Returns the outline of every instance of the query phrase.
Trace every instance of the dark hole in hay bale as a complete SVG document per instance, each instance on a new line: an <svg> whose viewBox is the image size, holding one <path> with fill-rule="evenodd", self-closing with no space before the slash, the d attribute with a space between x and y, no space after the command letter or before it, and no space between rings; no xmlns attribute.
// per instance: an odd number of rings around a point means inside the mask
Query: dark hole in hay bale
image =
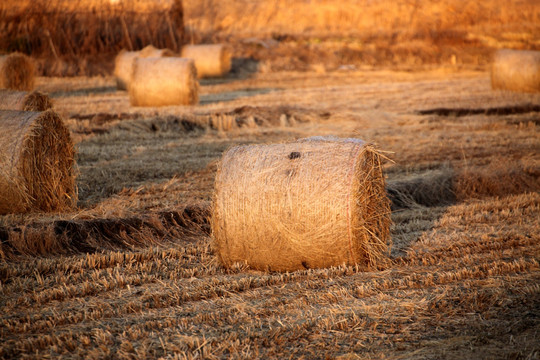
<svg viewBox="0 0 540 360"><path fill-rule="evenodd" d="M263 270L289 271L310 268L320 268L345 264L357 264L367 269L386 264L388 248L390 219L390 204L385 192L385 184L381 166L381 157L373 146L354 139L320 139L281 144L238 146L229 150L223 155L216 177L211 221L214 246L219 260L227 268L239 262L248 264L251 268ZM287 159L294 151L303 155L292 162Z"/></svg>
<svg viewBox="0 0 540 360"><path fill-rule="evenodd" d="M133 64L136 58L163 57L170 57L175 55L170 49L158 49L151 45L149 45L139 51L129 51L123 50L116 56L114 74L116 78L117 89L122 90L127 90L131 80Z"/></svg>
<svg viewBox="0 0 540 360"><path fill-rule="evenodd" d="M288 158L292 160L293 159L295 159L300 158L301 154L298 152L291 152L288 157Z"/></svg>
<svg viewBox="0 0 540 360"><path fill-rule="evenodd" d="M0 128L4 134L0 137L0 214L34 211L63 211L71 208L77 203L77 193L75 183L76 170L74 156L75 152L69 131L65 126L61 118L52 110L41 112L18 111L0 110Z"/></svg>
<svg viewBox="0 0 540 360"><path fill-rule="evenodd" d="M524 50L517 50L503 49L497 51L493 57L491 69L491 83L493 89L498 89L522 92L540 92L540 51Z"/></svg>
<svg viewBox="0 0 540 360"><path fill-rule="evenodd" d="M4 90L0 90L0 110L9 110L32 111L44 111L53 107L53 104L48 95L37 91L28 92L24 91Z"/></svg>
<svg viewBox="0 0 540 360"><path fill-rule="evenodd" d="M188 58L193 59L197 70L197 74L199 78L214 77L220 77L225 75L231 70L231 50L227 45L221 44L208 44L206 45L187 45L182 48L181 55L184 58Z"/></svg>
<svg viewBox="0 0 540 360"><path fill-rule="evenodd" d="M9 55L0 56L0 88L5 88L15 90L23 90L28 91L33 89L35 82L35 66L33 60L27 56L21 53L13 53Z"/></svg>
<svg viewBox="0 0 540 360"><path fill-rule="evenodd" d="M133 70L129 87L129 93L131 105L136 106L156 106L179 105L193 105L198 103L198 96L199 86L193 61L189 59L167 57L169 58L135 58L133 65Z"/></svg>

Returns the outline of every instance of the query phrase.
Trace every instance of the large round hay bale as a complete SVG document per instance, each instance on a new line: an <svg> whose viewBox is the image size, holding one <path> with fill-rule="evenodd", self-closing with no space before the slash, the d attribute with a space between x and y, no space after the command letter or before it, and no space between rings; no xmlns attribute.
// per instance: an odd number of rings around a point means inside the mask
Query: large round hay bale
<svg viewBox="0 0 540 360"><path fill-rule="evenodd" d="M494 54L491 69L491 80L492 88L522 92L540 92L540 51L516 50L503 49L498 51Z"/></svg>
<svg viewBox="0 0 540 360"><path fill-rule="evenodd" d="M174 56L174 53L168 49L158 49L151 45L149 45L139 51L130 51L122 50L116 57L114 74L116 78L117 88L120 90L127 90L130 82L132 71L133 62L135 58L162 57L167 57Z"/></svg>
<svg viewBox="0 0 540 360"><path fill-rule="evenodd" d="M179 105L193 105L198 103L198 96L199 86L193 61L189 59L170 57L162 58L136 58L133 65L133 71L129 88L129 93L131 105L136 106L156 106Z"/></svg>
<svg viewBox="0 0 540 360"><path fill-rule="evenodd" d="M187 45L182 48L181 56L185 58L190 58L194 60L197 72L199 78L212 77L220 77L228 73L231 67L231 52L228 46L221 44L215 44L211 45Z"/></svg>
<svg viewBox="0 0 540 360"><path fill-rule="evenodd" d="M0 138L0 214L36 211L61 211L73 207L77 200L77 193L75 185L75 174L74 147L68 130L59 116L52 110L40 112L0 110L0 128L3 134Z"/></svg>
<svg viewBox="0 0 540 360"><path fill-rule="evenodd" d="M53 107L53 104L48 95L37 91L28 92L24 91L17 91L2 89L0 89L0 110L9 110L32 111L44 111Z"/></svg>
<svg viewBox="0 0 540 360"><path fill-rule="evenodd" d="M13 53L9 55L0 56L0 88L4 88L16 90L32 90L35 83L35 68L33 60L29 57L21 53Z"/></svg>
<svg viewBox="0 0 540 360"><path fill-rule="evenodd" d="M328 139L322 138L283 144L239 146L230 149L223 156L216 175L211 222L215 250L220 261L226 268L240 262L258 270L289 271L310 268L321 268L346 264L355 264L368 269L384 264L387 257L390 220L390 204L386 194L380 156L374 147L357 139Z"/></svg>

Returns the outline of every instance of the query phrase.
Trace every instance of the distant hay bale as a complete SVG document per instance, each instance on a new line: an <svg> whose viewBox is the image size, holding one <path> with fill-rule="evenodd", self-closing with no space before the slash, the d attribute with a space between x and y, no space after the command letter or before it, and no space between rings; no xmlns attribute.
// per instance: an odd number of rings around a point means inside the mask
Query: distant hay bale
<svg viewBox="0 0 540 360"><path fill-rule="evenodd" d="M280 144L239 146L230 149L223 156L216 175L211 222L215 249L219 260L227 268L236 263L246 263L252 268L261 270L288 271L310 268L321 268L346 264L356 264L367 269L386 264L387 259L390 219L390 203L386 195L380 155L372 146L357 139L313 138L296 142Z"/></svg>
<svg viewBox="0 0 540 360"><path fill-rule="evenodd" d="M193 105L198 103L198 96L199 86L193 61L190 59L171 57L163 58L136 58L133 65L133 71L129 88L129 93L131 105L136 106L156 106L179 105Z"/></svg>
<svg viewBox="0 0 540 360"><path fill-rule="evenodd" d="M221 44L215 44L213 45L187 45L182 48L181 56L185 58L190 58L194 60L197 72L199 78L212 77L219 77L223 76L229 72L231 68L231 52L228 46Z"/></svg>
<svg viewBox="0 0 540 360"><path fill-rule="evenodd" d="M75 172L74 147L68 130L59 116L52 110L40 112L0 110L0 128L3 134L0 138L0 214L15 213L34 211L61 211L71 208L76 204L77 198L75 183Z"/></svg>
<svg viewBox="0 0 540 360"><path fill-rule="evenodd" d="M515 50L503 49L497 51L494 55L491 70L491 80L492 88L522 92L540 92L540 51Z"/></svg>
<svg viewBox="0 0 540 360"><path fill-rule="evenodd" d="M53 107L53 104L48 95L37 91L29 92L0 89L0 110L9 110L32 111L44 111Z"/></svg>
<svg viewBox="0 0 540 360"><path fill-rule="evenodd" d="M130 51L122 50L117 56L115 60L115 67L114 74L116 78L117 86L118 90L127 90L130 82L132 71L133 62L135 58L162 57L169 57L174 56L174 52L168 49L158 49L151 45L149 45L139 51Z"/></svg>
<svg viewBox="0 0 540 360"><path fill-rule="evenodd" d="M5 88L15 90L32 90L35 83L35 68L33 60L29 57L20 53L13 53L9 55L0 56L0 88Z"/></svg>

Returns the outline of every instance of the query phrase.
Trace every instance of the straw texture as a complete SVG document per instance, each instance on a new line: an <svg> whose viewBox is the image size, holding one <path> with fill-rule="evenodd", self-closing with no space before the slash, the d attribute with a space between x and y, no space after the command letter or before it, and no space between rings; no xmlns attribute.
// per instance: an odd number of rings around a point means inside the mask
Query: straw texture
<svg viewBox="0 0 540 360"><path fill-rule="evenodd" d="M35 83L35 67L32 59L25 55L20 53L13 53L9 55L0 56L0 88L4 88L16 90L32 90Z"/></svg>
<svg viewBox="0 0 540 360"><path fill-rule="evenodd" d="M345 264L356 264L369 269L385 263L387 258L390 220L390 204L385 192L385 186L380 157L374 147L355 139L314 139L282 144L240 146L232 148L223 155L216 177L211 221L214 246L219 260L227 268L236 263L246 263L252 268L261 270L288 271L310 268L321 268Z"/></svg>
<svg viewBox="0 0 540 360"><path fill-rule="evenodd" d="M53 107L53 104L48 95L37 91L30 92L22 91L17 91L2 89L0 89L0 110L9 110L32 111L44 111Z"/></svg>
<svg viewBox="0 0 540 360"><path fill-rule="evenodd" d="M136 106L156 106L179 105L192 105L198 103L198 96L199 86L193 61L189 59L170 57L163 58L136 58L133 67L132 79L129 89L129 93L131 105Z"/></svg>
<svg viewBox="0 0 540 360"><path fill-rule="evenodd" d="M190 58L194 60L197 72L199 78L212 77L219 77L223 76L229 72L231 67L231 52L228 46L221 44L214 44L212 45L187 45L182 48L181 56L185 58Z"/></svg>
<svg viewBox="0 0 540 360"><path fill-rule="evenodd" d="M520 92L540 92L540 51L515 50L503 49L497 51L494 55L491 70L491 83L493 89L498 89L515 91Z"/></svg>
<svg viewBox="0 0 540 360"><path fill-rule="evenodd" d="M0 128L3 134L0 138L0 214L15 213L34 211L60 211L68 209L74 206L77 200L77 194L75 186L75 172L74 149L70 134L60 117L52 110L40 112L0 110Z"/></svg>
<svg viewBox="0 0 540 360"><path fill-rule="evenodd" d="M149 45L139 51L130 51L122 50L117 56L115 60L115 67L114 74L116 78L117 85L117 89L122 90L127 90L128 88L131 77L133 63L135 58L162 57L167 57L174 56L174 53L168 49L158 49L151 45Z"/></svg>

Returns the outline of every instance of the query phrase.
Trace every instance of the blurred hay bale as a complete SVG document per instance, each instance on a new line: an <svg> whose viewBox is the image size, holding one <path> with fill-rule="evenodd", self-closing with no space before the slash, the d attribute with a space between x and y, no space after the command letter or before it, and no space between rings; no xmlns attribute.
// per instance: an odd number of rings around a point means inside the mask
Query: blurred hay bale
<svg viewBox="0 0 540 360"><path fill-rule="evenodd" d="M540 51L515 50L503 49L497 51L494 55L491 68L491 80L492 88L522 92L540 92Z"/></svg>
<svg viewBox="0 0 540 360"><path fill-rule="evenodd" d="M37 91L30 92L22 91L16 91L0 89L0 110L9 110L32 111L44 111L53 107L53 104L48 95Z"/></svg>
<svg viewBox="0 0 540 360"><path fill-rule="evenodd" d="M77 200L77 193L75 185L75 172L74 148L69 131L65 126L61 118L52 110L41 112L0 110L0 128L4 134L0 137L0 214L36 211L62 211L73 207Z"/></svg>
<svg viewBox="0 0 540 360"><path fill-rule="evenodd" d="M151 45L149 45L139 51L129 51L123 50L115 57L115 67L114 74L116 78L117 86L118 90L127 90L131 78L133 63L136 58L161 57L167 57L174 56L174 53L168 49L158 49Z"/></svg>
<svg viewBox="0 0 540 360"><path fill-rule="evenodd" d="M212 77L219 77L223 76L229 72L231 68L231 50L227 45L221 44L213 44L209 45L187 45L182 48L181 52L181 56L185 58L190 58L194 60L197 72L199 78Z"/></svg>
<svg viewBox="0 0 540 360"><path fill-rule="evenodd" d="M193 61L189 59L170 57L163 58L136 58L133 65L133 71L129 88L129 93L131 105L136 106L156 106L179 105L192 105L198 103L198 96L199 86Z"/></svg>
<svg viewBox="0 0 540 360"><path fill-rule="evenodd" d="M390 203L386 195L380 155L374 147L357 139L313 138L296 142L280 144L239 146L230 149L223 156L216 175L211 222L215 249L220 262L227 268L239 262L246 263L252 268L261 270L288 271L310 268L321 268L346 264L356 264L366 268L371 268L385 264L387 259L390 219Z"/></svg>
<svg viewBox="0 0 540 360"><path fill-rule="evenodd" d="M34 86L35 81L34 77L35 73L35 66L33 60L29 57L21 53L13 53L8 55L0 56L0 88L4 88L16 90L32 90Z"/></svg>

